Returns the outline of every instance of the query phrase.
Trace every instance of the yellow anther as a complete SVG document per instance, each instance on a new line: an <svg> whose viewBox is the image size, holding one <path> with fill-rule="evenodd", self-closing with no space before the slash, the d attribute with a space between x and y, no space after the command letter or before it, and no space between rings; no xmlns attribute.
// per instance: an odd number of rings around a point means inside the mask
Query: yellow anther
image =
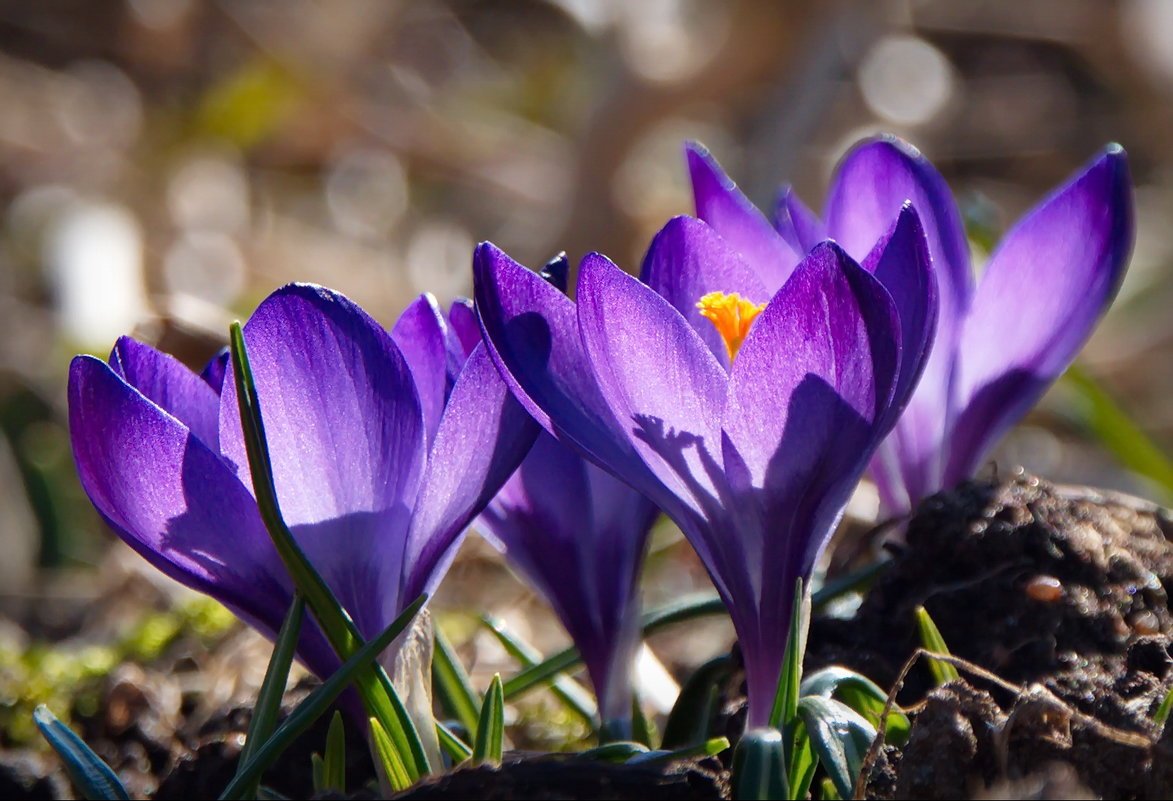
<svg viewBox="0 0 1173 801"><path fill-rule="evenodd" d="M696 305L702 315L711 321L725 343L731 363L735 357L745 338L753 321L765 307L765 303L755 304L743 298L737 293L726 294L715 290L703 296Z"/></svg>

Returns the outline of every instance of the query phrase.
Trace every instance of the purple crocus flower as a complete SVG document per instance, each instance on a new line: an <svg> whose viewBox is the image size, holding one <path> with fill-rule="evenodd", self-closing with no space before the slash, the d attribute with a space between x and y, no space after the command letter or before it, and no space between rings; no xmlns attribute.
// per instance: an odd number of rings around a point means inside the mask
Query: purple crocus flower
<svg viewBox="0 0 1173 801"><path fill-rule="evenodd" d="M633 661L639 644L639 604L637 581L648 533L659 510L639 492L591 464L549 435L542 432L520 467L478 519L477 527L550 603L582 655L596 692L600 716L605 728L620 733L630 729Z"/></svg>
<svg viewBox="0 0 1173 801"><path fill-rule="evenodd" d="M993 446L1035 403L1075 357L1120 284L1134 235L1131 187L1124 150L1112 144L1011 228L991 257L980 281L974 282L969 247L957 205L940 174L913 146L887 135L856 144L839 165L820 221L789 189L781 192L772 225L753 207L703 148L692 145L687 152L698 216L711 224L754 266L769 288L778 286L803 255L823 239L835 239L851 257L863 258L906 200L913 203L923 222L940 289L940 319L933 351L920 384L896 428L879 449L870 469L887 513L907 513L921 498L970 477Z"/></svg>
<svg viewBox="0 0 1173 801"><path fill-rule="evenodd" d="M432 592L445 572L466 527L521 461L537 429L510 395L483 347L473 351L461 365L450 365L448 341L453 334L431 296L423 295L408 308L390 333L345 297L320 287L298 284L278 289L259 306L244 328L261 405L282 513L297 540L367 639L379 633L422 591ZM128 544L166 574L219 600L270 638L274 637L291 602L293 584L268 536L254 501L231 367L218 357L200 377L171 357L126 337L115 345L109 363L79 355L71 365L69 385L70 435L82 485L104 519ZM328 675L339 663L317 626L308 622L297 651L304 664L319 675Z"/></svg>
<svg viewBox="0 0 1173 801"><path fill-rule="evenodd" d="M645 494L679 525L699 553L729 610L745 656L751 728L767 724L781 665L797 576L807 577L877 444L894 423L921 369L935 319L935 296L927 253L914 211L905 208L862 267L833 243L819 244L779 289L770 291L747 260L710 225L691 218L675 218L655 237L639 282L596 253L580 264L576 303L488 243L479 246L474 261L477 304L489 349L517 398L546 430Z"/></svg>

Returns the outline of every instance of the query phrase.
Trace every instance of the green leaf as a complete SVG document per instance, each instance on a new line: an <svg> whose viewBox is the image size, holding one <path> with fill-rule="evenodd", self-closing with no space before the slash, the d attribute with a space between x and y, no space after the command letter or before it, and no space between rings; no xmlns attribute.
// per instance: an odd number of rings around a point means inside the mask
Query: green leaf
<svg viewBox="0 0 1173 801"><path fill-rule="evenodd" d="M638 697L633 695L632 702L632 717L631 721L632 739L651 748L658 738L654 722L645 715Z"/></svg>
<svg viewBox="0 0 1173 801"><path fill-rule="evenodd" d="M34 723L48 742L63 761L67 773L74 786L85 798L97 801L129 801L129 795L113 770L85 744L83 740L64 724L44 705L38 705L33 714Z"/></svg>
<svg viewBox="0 0 1173 801"><path fill-rule="evenodd" d="M454 765L461 763L472 755L472 749L450 729L442 723L437 720L436 728L439 744L450 757Z"/></svg>
<svg viewBox="0 0 1173 801"><path fill-rule="evenodd" d="M408 774L400 753L388 734L376 718L370 717L369 722L375 754L392 789L397 792L410 786L412 782Z"/></svg>
<svg viewBox="0 0 1173 801"><path fill-rule="evenodd" d="M799 703L799 711L812 745L825 771L842 798L853 798L855 782L862 770L863 762L872 743L877 735L876 729L864 718L840 702L817 695L803 697Z"/></svg>
<svg viewBox="0 0 1173 801"><path fill-rule="evenodd" d="M662 747L668 749L676 749L692 746L705 740L716 712L721 683L728 677L732 668L732 659L727 655L721 655L698 667L685 682L665 724Z"/></svg>
<svg viewBox="0 0 1173 801"><path fill-rule="evenodd" d="M727 614L727 610L721 598L710 593L705 593L686 596L677 601L643 614L642 632L645 637L667 626L705 616Z"/></svg>
<svg viewBox="0 0 1173 801"><path fill-rule="evenodd" d="M708 592L685 597L678 601L645 613L642 623L642 633L645 638L663 628L700 617L728 614L721 598ZM521 671L504 683L506 698L510 700L536 687L546 684L555 676L578 667L581 663L581 655L571 646ZM856 590L890 567L890 562L876 562L858 571L829 582L810 596L811 609L818 610L845 592Z"/></svg>
<svg viewBox="0 0 1173 801"><path fill-rule="evenodd" d="M915 608L916 621L922 645L928 652L946 655L951 655L942 635L926 609L922 605ZM953 665L930 657L929 662L929 667L937 686L959 678L960 674Z"/></svg>
<svg viewBox="0 0 1173 801"><path fill-rule="evenodd" d="M300 635L304 617L305 601L300 592L295 592L288 612L279 631L251 718L244 746L241 751L237 766L238 773L264 741L268 739L275 728L290 670ZM246 795L255 795L258 787L254 786Z"/></svg>
<svg viewBox="0 0 1173 801"><path fill-rule="evenodd" d="M579 758L611 763L624 763L642 754L650 753L648 747L644 744L632 741L614 741L580 753Z"/></svg>
<svg viewBox="0 0 1173 801"><path fill-rule="evenodd" d="M1104 444L1125 467L1151 480L1164 491L1166 500L1173 500L1173 463L1140 427L1136 425L1127 413L1096 381L1091 375L1077 363L1067 369L1061 384L1072 391L1078 399L1083 422Z"/></svg>
<svg viewBox="0 0 1173 801"><path fill-rule="evenodd" d="M479 709L482 703L462 665L457 658L454 649L442 632L440 625L434 625L434 646L432 667L433 689L445 714L456 720L470 733L475 735Z"/></svg>
<svg viewBox="0 0 1173 801"><path fill-rule="evenodd" d="M315 795L323 793L326 790L324 762L321 755L315 751L311 756L312 780ZM244 764L243 759L240 764Z"/></svg>
<svg viewBox="0 0 1173 801"><path fill-rule="evenodd" d="M816 695L839 700L862 715L878 728L887 700L887 694L871 680L856 672L840 666L832 666L819 670L803 679L801 696ZM901 710L893 708L889 713L885 730L886 742L901 746L907 739L911 725L909 719Z"/></svg>
<svg viewBox="0 0 1173 801"><path fill-rule="evenodd" d="M634 755L627 760L627 764L661 764L684 760L689 760L717 755L729 748L730 744L726 737L718 737L709 739L698 745L672 750L656 750Z"/></svg>
<svg viewBox="0 0 1173 801"><path fill-rule="evenodd" d="M494 765L500 765L503 754L504 730L504 696L500 674L495 674L484 700L478 721L471 759L473 764L488 762Z"/></svg>
<svg viewBox="0 0 1173 801"><path fill-rule="evenodd" d="M237 799L245 797L247 790L285 749L316 720L321 716L362 670L367 668L390 643L406 629L427 599L426 593L421 595L411 604L377 637L366 643L337 670L304 700L240 770L222 794L220 799ZM404 776L409 786L412 780L405 772Z"/></svg>
<svg viewBox="0 0 1173 801"><path fill-rule="evenodd" d="M708 593L686 596L679 601L646 613L642 620L642 633L645 637L667 626L704 616L727 614L723 601L718 597ZM578 667L582 663L581 655L572 646L543 660L535 660L533 664L506 681L504 685L506 699L512 699L532 689L546 684L560 674Z"/></svg>
<svg viewBox="0 0 1173 801"><path fill-rule="evenodd" d="M839 576L830 581L824 583L818 590L814 590L811 595L811 606L813 610L820 610L832 601L849 592L860 591L869 586L875 578L891 567L891 560L884 560L871 563L854 572Z"/></svg>
<svg viewBox="0 0 1173 801"><path fill-rule="evenodd" d="M334 790L341 794L345 795L346 773L346 756L345 733L341 713L336 709L328 730L325 754L323 761L323 778L325 789Z"/></svg>
<svg viewBox="0 0 1173 801"><path fill-rule="evenodd" d="M1170 688L1155 713L1153 719L1155 724L1159 727L1163 727L1167 721L1173 708L1173 688Z"/></svg>
<svg viewBox="0 0 1173 801"><path fill-rule="evenodd" d="M552 681L552 691L566 707L591 726L595 726L596 707L591 697L579 684L568 677L558 675L565 667L551 672L539 681ZM505 650L525 668L532 668L543 662L541 653L511 633L503 620L487 615L482 617L482 622L497 639ZM573 657L568 666L576 665L578 657L576 650L566 652ZM505 699L513 697L506 692ZM529 686L537 686L536 682Z"/></svg>
<svg viewBox="0 0 1173 801"><path fill-rule="evenodd" d="M788 771L789 785L791 789L791 799L802 799L806 798L818 764L818 760L814 752L804 721L799 717L795 724L791 742L791 749L788 761Z"/></svg>
<svg viewBox="0 0 1173 801"><path fill-rule="evenodd" d="M792 726L797 715L797 708L802 675L802 663L806 642L806 628L809 622L809 605L805 602L802 579L798 577L796 581L791 623L788 631L782 670L780 674L773 707L769 719L770 726L785 731Z"/></svg>
<svg viewBox="0 0 1173 801"><path fill-rule="evenodd" d="M755 801L769 799L785 799L790 797L785 766L785 751L782 732L776 729L765 728L747 731L735 748L732 772L732 796L739 801Z"/></svg>
<svg viewBox="0 0 1173 801"><path fill-rule="evenodd" d="M332 646L341 659L347 659L361 649L362 639L354 622L305 555L285 523L281 514L265 434L262 414L241 325L236 321L230 328L231 353L242 426L251 476L260 514L282 560ZM413 781L430 771L423 745L412 721L385 672L377 662L363 666L354 679L367 712L377 718L401 754Z"/></svg>

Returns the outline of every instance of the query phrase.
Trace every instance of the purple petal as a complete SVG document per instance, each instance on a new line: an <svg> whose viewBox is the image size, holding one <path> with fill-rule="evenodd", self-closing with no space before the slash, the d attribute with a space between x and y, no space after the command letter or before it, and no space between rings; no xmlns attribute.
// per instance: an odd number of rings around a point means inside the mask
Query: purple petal
<svg viewBox="0 0 1173 801"><path fill-rule="evenodd" d="M896 307L901 329L901 360L900 373L894 393L899 400L889 408L894 419L899 416L922 374L932 348L938 318L938 302L937 285L923 229L916 212L909 202L902 208L898 217L884 237L878 242L862 265L865 270L875 276L889 293Z"/></svg>
<svg viewBox="0 0 1173 801"><path fill-rule="evenodd" d="M628 629L636 628L638 618L636 582L648 530L659 511L638 492L590 464L551 437L542 433L518 470L478 520L487 538L507 556L510 562L546 597L583 655L596 690L603 720L630 715L631 644Z"/></svg>
<svg viewBox="0 0 1173 801"><path fill-rule="evenodd" d="M542 427L609 470L623 474L627 480L664 506L652 493L666 494L648 470L602 396L579 334L575 304L561 292L487 242L478 247L473 261L476 304L489 353L516 398Z"/></svg>
<svg viewBox="0 0 1173 801"><path fill-rule="evenodd" d="M81 355L72 361L69 383L69 409L71 438L81 484L102 516L128 544L170 577L263 619L275 631L285 611L280 599L288 600L290 583L256 510L255 501L228 466L183 424L129 385L102 361Z"/></svg>
<svg viewBox="0 0 1173 801"><path fill-rule="evenodd" d="M580 333L602 395L645 463L665 487L699 514L716 495L712 455L718 452L720 437L719 417L724 400L727 378L725 371L690 324L666 300L598 254L589 254L580 265L577 296Z"/></svg>
<svg viewBox="0 0 1173 801"><path fill-rule="evenodd" d="M957 207L943 178L921 153L903 140L889 136L868 140L855 147L841 162L828 197L826 217L828 233L852 255L863 259L889 230L907 200L915 208L926 237L938 288L938 319L934 344L917 386L892 442L882 447L872 472L889 513L905 512L916 499L939 488L943 467L944 440L954 413L952 402L952 376L960 325L973 293L968 243Z"/></svg>
<svg viewBox="0 0 1173 801"><path fill-rule="evenodd" d="M815 559L831 533L880 436L898 374L900 326L895 307L886 289L831 242L817 246L756 320L734 364L724 418L723 460L731 494L725 504L730 530L738 530L743 554L730 549L722 527L711 532L711 549L724 564L725 583L734 597L743 596L731 609L746 658L752 718L760 723L768 713L778 675L793 597L794 579L809 578Z"/></svg>
<svg viewBox="0 0 1173 801"><path fill-rule="evenodd" d="M429 445L433 440L444 408L448 380L447 363L448 357L447 324L435 299L430 293L423 293L407 307L391 330L391 336L411 369L418 393Z"/></svg>
<svg viewBox="0 0 1173 801"><path fill-rule="evenodd" d="M464 530L520 464L538 432L537 425L513 397L483 345L475 348L453 388L431 452L421 493L411 521L404 561L405 581L398 603L403 606L423 591L432 592L450 563Z"/></svg>
<svg viewBox="0 0 1173 801"><path fill-rule="evenodd" d="M902 336L901 374L890 411L893 420L900 417L891 433L877 449L870 471L879 491L883 507L890 514L908 511L916 500L937 487L942 472L944 443L950 418L949 375L952 365L949 358L930 359L937 320L937 287L918 216L910 204L906 204L891 230L875 247L862 266L875 274L892 296L900 316ZM924 379L923 374L930 362L937 372Z"/></svg>
<svg viewBox="0 0 1173 801"><path fill-rule="evenodd" d="M476 345L482 341L482 334L473 301L465 298L459 298L453 301L449 311L449 350L458 364L457 373Z"/></svg>
<svg viewBox="0 0 1173 801"><path fill-rule="evenodd" d="M980 463L987 451L1034 403L1072 361L1118 289L1134 239L1132 191L1126 157L1120 146L1111 146L1071 181L1048 197L1009 231L994 254L977 290L961 336L957 384L960 412L954 430L946 480L949 484L966 478Z"/></svg>
<svg viewBox="0 0 1173 801"><path fill-rule="evenodd" d="M219 399L215 391L202 379L173 357L128 337L121 337L114 347L110 357L110 365L114 372L163 410L178 419L213 451L218 450L218 415Z"/></svg>
<svg viewBox="0 0 1173 801"><path fill-rule="evenodd" d="M824 387L841 400L839 412L871 427L884 419L898 374L900 322L893 301L884 287L831 242L817 246L757 318L740 351L731 375L723 426L755 485L762 486L774 467L801 471L826 458L827 445L850 430L841 430L832 409L801 406L801 393L823 394L823 390L802 389L805 385ZM790 417L796 412L806 413L808 408L823 420L806 420L817 427L796 428ZM786 438L793 439L793 450L781 446ZM790 484L789 472L775 474ZM830 450L852 450L841 446Z"/></svg>
<svg viewBox="0 0 1173 801"><path fill-rule="evenodd" d="M887 136L864 141L851 150L839 166L828 197L825 216L827 232L853 257L862 260L889 229L906 201L911 201L920 218L934 265L939 288L942 336L954 329L969 303L973 286L968 243L959 211L943 178L918 150L896 137Z"/></svg>
<svg viewBox="0 0 1173 801"><path fill-rule="evenodd" d="M670 221L655 237L644 260L641 277L643 281L676 308L697 332L718 361L728 369L728 352L723 340L711 322L700 314L696 304L705 294L715 291L738 294L754 303L765 303L771 295L757 275L733 249L707 223L688 217L677 217Z"/></svg>
<svg viewBox="0 0 1173 801"><path fill-rule="evenodd" d="M296 284L277 290L259 306L243 329L257 387L282 513L291 527L344 517L353 513L379 513L412 507L424 465L425 452L423 419L411 370L388 333L356 305L340 295L316 286ZM223 454L247 472L234 381L228 378L222 394L220 429ZM381 534L370 530L372 541L352 543L358 553ZM345 559L350 553L338 552L336 558Z"/></svg>
<svg viewBox="0 0 1173 801"><path fill-rule="evenodd" d="M801 253L792 249L760 212L742 193L705 148L697 143L689 143L686 147L686 155L694 194L697 216L716 229L734 250L742 254L749 265L757 271L763 284L772 291L784 282L801 257Z"/></svg>
<svg viewBox="0 0 1173 801"><path fill-rule="evenodd" d="M801 200L791 187L787 186L780 192L776 203L774 225L781 235L795 252L804 254L809 252L818 243L828 238L826 227L820 219Z"/></svg>
<svg viewBox="0 0 1173 801"><path fill-rule="evenodd" d="M98 360L85 356L75 358L70 369L69 394L70 431L80 482L101 515L124 541L166 575L223 603L271 639L275 637L292 597L292 583L264 528L252 496L226 463L178 420L165 413ZM317 627L308 624L298 648L299 657L319 675L327 675L338 663Z"/></svg>
<svg viewBox="0 0 1173 801"><path fill-rule="evenodd" d="M230 352L228 347L224 347L210 360L199 376L219 395L221 391L230 359Z"/></svg>

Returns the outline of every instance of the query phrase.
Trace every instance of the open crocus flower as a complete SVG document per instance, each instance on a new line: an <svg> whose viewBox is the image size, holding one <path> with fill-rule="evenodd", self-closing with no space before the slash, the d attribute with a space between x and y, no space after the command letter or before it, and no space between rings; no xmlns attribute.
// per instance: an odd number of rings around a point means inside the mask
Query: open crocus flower
<svg viewBox="0 0 1173 801"><path fill-rule="evenodd" d="M271 294L243 328L255 377L282 513L298 542L367 639L379 634L420 592L435 590L465 529L521 461L537 429L512 398L482 346L458 366L449 364L449 327L430 296L422 296L405 311L390 334L347 298L317 286L289 285ZM274 637L291 602L293 585L263 525L253 494L231 367L217 358L202 377L152 348L125 337L115 345L109 364L88 356L76 357L69 373L69 414L73 448L82 485L101 515L126 542L167 575L220 601L269 637ZM301 661L320 676L328 675L339 663L318 627L308 621L297 650Z"/></svg>
<svg viewBox="0 0 1173 801"><path fill-rule="evenodd" d="M940 288L940 321L932 353L919 386L899 423L878 451L871 469L887 513L905 513L925 496L969 478L1003 434L1025 414L1072 361L1119 287L1133 240L1133 214L1130 182L1124 150L1112 144L1011 228L992 255L979 282L974 280L969 247L957 205L939 172L914 148L895 137L878 137L857 144L838 166L821 221L789 190L781 193L773 225L742 195L705 150L690 145L688 156L698 215L718 230L751 264L768 287L778 286L803 255L825 238L835 239L852 257L863 259L905 202L911 200L923 223Z"/></svg>
<svg viewBox="0 0 1173 801"><path fill-rule="evenodd" d="M606 730L630 738L633 662L639 642L639 605L637 581L649 529L658 515L658 509L636 490L593 465L549 435L542 432L518 470L478 519L477 527L548 600L583 657L597 696L600 716Z"/></svg>
<svg viewBox="0 0 1173 801"><path fill-rule="evenodd" d="M686 217L672 220L653 242L644 267L644 284L595 253L580 264L576 303L488 243L479 246L474 262L476 297L487 345L517 397L543 427L646 495L679 525L700 555L729 610L745 656L750 728L767 724L780 671L797 577L807 577L877 444L894 423L919 373L935 319L934 281L916 214L905 208L862 268L833 243L819 244L776 292L768 289L747 261L707 223Z"/></svg>

